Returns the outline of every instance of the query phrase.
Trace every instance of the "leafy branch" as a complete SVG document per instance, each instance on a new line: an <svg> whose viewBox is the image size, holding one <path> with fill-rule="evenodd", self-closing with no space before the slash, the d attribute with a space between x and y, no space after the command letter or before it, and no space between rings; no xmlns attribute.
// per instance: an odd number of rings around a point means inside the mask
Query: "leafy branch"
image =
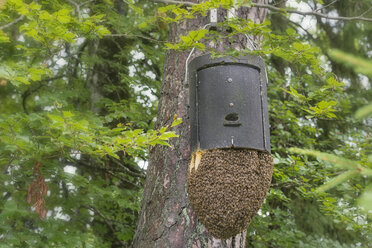
<svg viewBox="0 0 372 248"><path fill-rule="evenodd" d="M0 30L6 29L7 28L15 24L16 24L24 19L24 17L26 16L22 15L20 16L16 19L13 21L2 26L0 26Z"/></svg>
<svg viewBox="0 0 372 248"><path fill-rule="evenodd" d="M339 16L332 16L314 11L304 11L306 12L295 10L296 9L285 8L281 8L273 6L274 5L255 3L250 3L249 6L254 7L262 8L266 8L273 11L280 12L297 14L305 16L310 15L319 17L333 20L352 21L363 21L372 22L372 18L363 17L369 10L365 12L358 16L349 17ZM151 0L154 2L159 2L169 4L177 4L187 6L193 6L197 5L196 3L184 1L166 0Z"/></svg>

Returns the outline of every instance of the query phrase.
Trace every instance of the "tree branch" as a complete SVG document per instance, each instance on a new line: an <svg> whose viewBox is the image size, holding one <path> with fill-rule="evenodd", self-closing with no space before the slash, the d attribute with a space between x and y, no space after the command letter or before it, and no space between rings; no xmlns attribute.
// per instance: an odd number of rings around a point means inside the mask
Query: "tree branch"
<svg viewBox="0 0 372 248"><path fill-rule="evenodd" d="M335 0L333 1L332 2L317 9L314 11L319 11L330 6L331 5L335 4L337 1L338 1L340 0Z"/></svg>
<svg viewBox="0 0 372 248"><path fill-rule="evenodd" d="M311 33L300 25L300 24L290 20L288 20L290 24L291 24L301 29L313 40L315 40L315 39Z"/></svg>
<svg viewBox="0 0 372 248"><path fill-rule="evenodd" d="M163 41L155 39L150 37L139 35L122 34L107 34L109 35L105 35L105 37L122 37L135 38L139 38L147 40L154 42L160 43L164 43L167 41Z"/></svg>
<svg viewBox="0 0 372 248"><path fill-rule="evenodd" d="M297 14L305 16L307 15L311 15L323 18L335 20L350 21L363 21L372 22L372 18L369 18L363 17L363 14L359 16L349 17L345 17L339 16L335 17L320 13L319 12L311 11L304 12L295 10L294 9L280 8L270 5L265 4L253 3L254 7L257 7L266 8L273 11L284 12Z"/></svg>
<svg viewBox="0 0 372 248"><path fill-rule="evenodd" d="M186 2L174 0L150 0L154 2L159 2L169 4L179 4L183 5L190 6L196 5L196 3L190 2L184 1Z"/></svg>
<svg viewBox="0 0 372 248"><path fill-rule="evenodd" d="M96 0L89 0L80 4L77 3L71 0L66 0L66 1L75 6L75 10L79 20L81 19L81 8L82 6L87 4L91 2L93 2Z"/></svg>
<svg viewBox="0 0 372 248"><path fill-rule="evenodd" d="M366 14L372 10L372 7L370 7L370 8L360 15L359 17L362 17Z"/></svg>
<svg viewBox="0 0 372 248"><path fill-rule="evenodd" d="M78 17L78 21L79 20L81 19L81 15L80 6L79 4L71 0L66 0L66 1L75 6L75 11Z"/></svg>
<svg viewBox="0 0 372 248"><path fill-rule="evenodd" d="M305 16L310 15L319 17L333 20L352 21L363 21L372 22L372 18L367 18L362 16L367 12L365 12L358 16L350 17L336 16L338 17L331 16L317 12L313 11L310 11L304 12L293 9L285 8L279 8L268 4L252 3L252 7L265 8L269 9L270 10L278 12L284 12L302 15ZM159 2L169 4L178 4L188 6L192 6L196 5L196 3L184 1L168 0L150 0L154 2Z"/></svg>
<svg viewBox="0 0 372 248"><path fill-rule="evenodd" d="M137 189L138 189L141 187L117 174L120 173L129 174L128 171L121 170L120 168L110 168L99 166L94 166L82 160L76 160L72 158L69 158L70 161L75 163L76 165L80 165L87 168L97 170L99 170L111 175L112 176L118 179L123 182L128 184L133 187Z"/></svg>
<svg viewBox="0 0 372 248"><path fill-rule="evenodd" d="M22 15L16 19L12 22L9 23L2 26L0 26L0 30L6 29L7 28L23 20L25 16L23 15Z"/></svg>
<svg viewBox="0 0 372 248"><path fill-rule="evenodd" d="M116 230L114 225L112 221L109 219L102 213L96 208L93 206L87 206L88 210L89 209L100 216L104 221L106 224L111 230L113 234L116 234L117 230ZM120 243L123 247L127 247L127 243L117 238L116 238Z"/></svg>
<svg viewBox="0 0 372 248"><path fill-rule="evenodd" d="M109 170L113 170L113 171L125 173L130 175L136 177L144 178L145 180L146 176L144 174L133 172L122 164L120 161L114 158L110 160L116 164L117 165L121 167L119 168L111 168L110 166Z"/></svg>
<svg viewBox="0 0 372 248"><path fill-rule="evenodd" d="M29 114L27 108L27 98L31 95L36 92L45 85L43 82L48 82L59 79L64 77L66 75L60 75L50 78L43 79L38 81L40 84L40 85L33 89L28 89L23 93L21 97L22 97L22 103L23 109L26 114Z"/></svg>

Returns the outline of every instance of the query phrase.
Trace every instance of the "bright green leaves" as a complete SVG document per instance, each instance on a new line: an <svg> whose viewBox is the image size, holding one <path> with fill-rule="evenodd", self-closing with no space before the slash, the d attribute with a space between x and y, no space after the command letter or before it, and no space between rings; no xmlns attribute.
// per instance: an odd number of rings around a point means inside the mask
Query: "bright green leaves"
<svg viewBox="0 0 372 248"><path fill-rule="evenodd" d="M67 9L62 9L57 11L53 13L43 10L35 10L31 9L27 17L31 20L21 26L20 29L24 34L48 47L52 47L54 46L53 42L60 41L70 42L74 42L76 35L70 27L74 22L74 18L70 15L70 11Z"/></svg>
<svg viewBox="0 0 372 248"><path fill-rule="evenodd" d="M5 43L10 42L10 40L8 36L0 29L0 43Z"/></svg>
<svg viewBox="0 0 372 248"><path fill-rule="evenodd" d="M183 8L179 8L178 6L174 5L167 5L167 6L159 8L158 9L158 13L161 15L157 16L164 22L167 23L176 22L187 19L191 19L194 18L194 15L190 13L190 12ZM169 16L173 15L176 17L171 17Z"/></svg>
<svg viewBox="0 0 372 248"><path fill-rule="evenodd" d="M39 81L43 78L42 77L49 74L50 76L51 72L49 69L43 68L38 68L34 67L29 69L28 70L28 75L30 79L30 80L35 81Z"/></svg>
<svg viewBox="0 0 372 248"><path fill-rule="evenodd" d="M300 93L290 85L289 90L283 89L286 92L293 96L293 99L303 106L302 109L307 113L306 117L309 119L314 118L325 118L329 119L336 118L337 109L333 108L339 104L336 101L332 100L327 101L323 100L317 102L313 107L311 103L315 100L321 98L326 90L336 89L332 86L339 87L343 86L343 84L338 82L332 78L330 81L334 84L330 87L323 87L318 91L312 92L311 96L306 96Z"/></svg>
<svg viewBox="0 0 372 248"><path fill-rule="evenodd" d="M5 63L4 62L1 66L0 64L0 78L7 80L9 80L14 83L13 84L17 85L21 83L25 84L29 84L29 82L26 78L18 76L17 75L17 71L13 68L17 66L15 64L13 67L11 63L9 66ZM21 71L18 73L22 73Z"/></svg>
<svg viewBox="0 0 372 248"><path fill-rule="evenodd" d="M16 86L42 80L53 74L49 66L55 65L57 56L64 48L65 44L74 44L80 36L89 39L93 39L110 34L109 30L101 24L105 18L105 14L87 15L89 14L80 15L86 10L82 7L77 14L74 6L59 3L39 4L34 2L28 3L21 0L8 0L3 10L8 14L0 17L0 22L11 22L8 16L17 16L22 15L22 17L10 27L0 31L0 44L5 42L9 43L8 49L18 53L12 53L13 56L9 56L1 58L2 62L0 69L0 77L5 79ZM36 59L29 60L21 59L15 63L12 61L17 60L22 56L32 56Z"/></svg>
<svg viewBox="0 0 372 248"><path fill-rule="evenodd" d="M264 40L262 47L262 54L272 54L285 60L291 63L309 67L310 70L316 75L322 75L326 73L321 69L318 57L320 50L316 47L299 40L297 34L293 32L293 29L287 29L286 31L287 35L270 34L263 34Z"/></svg>
<svg viewBox="0 0 372 248"><path fill-rule="evenodd" d="M296 32L295 30L291 28L288 28L287 27L286 32L289 36L295 36Z"/></svg>
<svg viewBox="0 0 372 248"><path fill-rule="evenodd" d="M124 2L128 4L128 6L132 9L139 15L143 15L143 10L139 7L136 5L135 6L135 1L133 0L123 0Z"/></svg>
<svg viewBox="0 0 372 248"><path fill-rule="evenodd" d="M51 75L52 71L44 66L38 66L36 65L32 67L28 67L28 65L24 63L21 62L17 64L15 64L10 61L8 62L4 62L4 63L0 65L0 78L6 79L7 80L11 83L16 86L19 86L24 84L28 85L29 84L33 81L38 81L47 76Z"/></svg>
<svg viewBox="0 0 372 248"><path fill-rule="evenodd" d="M101 14L102 15L94 15L87 18L83 18L78 24L79 24L77 32L81 35L85 36L90 39L93 39L97 37L101 38L106 35L110 34L110 31L104 26L99 24L104 21L105 17L105 16Z"/></svg>
<svg viewBox="0 0 372 248"><path fill-rule="evenodd" d="M161 15L162 20L167 23L180 22L189 19L193 19L197 15L201 15L206 16L207 12L211 9L220 8L230 9L234 6L245 4L249 4L251 1L244 1L222 0L212 0L208 1L204 1L198 4L192 6L187 9L180 5L166 5L168 6L158 8L158 12L167 15Z"/></svg>
<svg viewBox="0 0 372 248"><path fill-rule="evenodd" d="M58 22L62 24L66 24L71 22L72 18L70 15L69 10L65 9L62 9L58 11L54 13L53 12L53 17L55 17Z"/></svg>
<svg viewBox="0 0 372 248"><path fill-rule="evenodd" d="M173 124L172 122L171 127L177 126L178 125L182 123L182 119L180 118L176 118L176 115L173 120Z"/></svg>
<svg viewBox="0 0 372 248"><path fill-rule="evenodd" d="M35 3L31 3L30 5L25 4L24 1L20 0L8 0L5 6L12 10L14 10L20 14L21 15L25 15L29 14L30 10L39 10L41 6Z"/></svg>
<svg viewBox="0 0 372 248"><path fill-rule="evenodd" d="M38 115L32 120L25 115L15 115L2 120L0 124L0 141L3 147L9 152L20 152L19 154L26 152L37 154L42 157L54 156L60 154L68 154L73 150L101 158L107 155L118 158L117 152L123 152L132 156L136 156L143 155L149 146L161 145L165 145L169 146L168 141L172 138L179 136L169 129L178 125L183 121L175 118L171 124L158 130L150 130L146 132L141 129L131 129L127 126L119 125L116 128L110 129L101 125L99 119L87 119L70 111L64 111L47 114L46 116ZM33 135L28 138L28 128L31 128ZM0 151L0 153L6 150Z"/></svg>
<svg viewBox="0 0 372 248"><path fill-rule="evenodd" d="M166 45L168 49L185 50L191 48L189 47L194 47L200 50L205 50L205 45L202 43L198 41L200 41L206 37L206 35L210 32L206 29L202 29L198 30L190 31L187 36L180 36L181 41L179 43L175 44L166 43Z"/></svg>
<svg viewBox="0 0 372 248"><path fill-rule="evenodd" d="M203 35L202 38L210 40L215 44L227 39L231 43L235 42L238 37L242 35L257 36L261 36L263 41L251 41L257 49L253 51L249 49L240 50L239 52L234 49L228 50L224 52L216 51L212 48L205 48L205 45L193 42L194 38L199 34L200 30L191 31L187 36L181 36L179 42L174 44L167 44L167 48L178 50L186 50L195 47L201 50L207 50L215 56L224 56L228 55L233 56L242 56L248 54L256 54L264 56L269 56L273 55L281 58L290 63L303 66L308 66L314 75L325 75L324 71L320 66L318 57L320 52L319 48L313 46L299 40L299 36L294 29L290 28L287 29L285 34L274 33L272 30L270 21L266 20L262 23L255 23L250 20L236 18L224 21L218 23L219 32L215 32L211 31ZM175 11L176 7L165 6L163 10L165 12L170 10ZM183 8L178 11L181 11L193 15L192 9L188 13L186 9ZM220 30L229 30L227 33ZM181 20L173 20L178 22Z"/></svg>
<svg viewBox="0 0 372 248"><path fill-rule="evenodd" d="M295 100L301 102L299 103L304 103L308 101L309 99L305 96L299 93L297 90L290 86L290 90L289 91L284 89L283 90L293 96Z"/></svg>
<svg viewBox="0 0 372 248"><path fill-rule="evenodd" d="M132 130L125 126L119 125L113 129L109 129L102 126L98 126L96 121L94 122L90 122L86 120L81 120L81 118L68 111L63 111L62 115L50 114L47 116L52 122L50 133L50 135L58 147L64 150L76 150L81 151L86 154L95 155L102 157L108 155L118 159L117 153L121 151L132 156L142 155L148 146L154 146L158 144L163 145L168 145L167 141L174 137L179 137L173 132L167 130L181 122L177 119L169 126L161 128L159 131L154 130L150 130L145 133L143 129L136 129Z"/></svg>
<svg viewBox="0 0 372 248"><path fill-rule="evenodd" d="M153 130L159 82L145 75L146 71L156 73L156 78L161 78L163 49L154 49L154 44L137 37L147 35L147 31L156 39L164 40L165 32L160 34L153 26L147 27L146 32L137 29L137 24L152 14L154 5L147 1L127 0L131 7L122 1L75 1L34 1L8 0L0 14L0 26L4 27L0 33L0 114L0 179L0 191L4 193L0 199L1 232L0 247L110 247L119 241L131 241L135 229L145 174L140 162L147 160L150 145L172 145L178 120L161 130ZM48 217L42 222L33 212L26 200L27 188L34 179L32 166L35 160L44 162L40 170L50 190L45 198ZM132 51L143 52L146 61L134 62ZM93 87L103 95L95 102L91 99ZM90 111L95 103L102 111L100 116ZM97 73L99 86L92 83L92 73ZM135 67L136 71L133 77L128 76L129 66ZM111 32L124 36L102 38ZM114 231L104 222L107 218L114 227ZM132 85L146 92L133 92ZM116 104L112 109L105 104L109 101ZM124 34L134 35L129 40ZM86 209L90 204L96 208ZM141 20L136 18L143 12Z"/></svg>
<svg viewBox="0 0 372 248"><path fill-rule="evenodd" d="M323 91L326 90L338 91L341 92L343 88L344 86L345 88L345 84L336 80L332 75L331 78L330 76L327 80L326 79L327 85L323 86L322 89Z"/></svg>
<svg viewBox="0 0 372 248"><path fill-rule="evenodd" d="M337 110L333 108L333 107L337 105L337 102L335 101L321 101L316 104L316 106L310 107L311 108L304 110L306 111L310 114L309 118L317 117L321 117L323 116L329 118L334 118L337 116L333 113L337 111Z"/></svg>
<svg viewBox="0 0 372 248"><path fill-rule="evenodd" d="M14 12L26 16L27 20L24 24L20 26L20 29L24 34L50 48L55 48L59 46L56 42L75 42L76 38L81 35L90 36L97 35L101 37L110 33L108 29L98 24L103 21L104 15L94 15L90 16L86 15L82 18L79 16L74 16L71 7L67 5L58 5L54 6L54 11L43 9L41 5L33 3L28 4L20 0L10 0L7 5L9 12ZM82 11L83 9L78 10Z"/></svg>

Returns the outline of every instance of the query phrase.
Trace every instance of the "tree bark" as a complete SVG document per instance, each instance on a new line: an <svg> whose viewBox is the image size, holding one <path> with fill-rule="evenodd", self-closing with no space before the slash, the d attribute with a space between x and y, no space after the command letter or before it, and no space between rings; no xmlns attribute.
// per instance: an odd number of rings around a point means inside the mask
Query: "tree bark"
<svg viewBox="0 0 372 248"><path fill-rule="evenodd" d="M183 119L183 123L174 129L181 136L171 141L172 147L156 146L150 152L150 162L147 170L147 174L139 221L134 239L133 248L182 248L186 247L199 248L241 248L245 247L245 241L246 231L228 240L219 240L210 235L195 215L187 197L186 182L187 169L190 161L190 125L188 113L189 95L188 82L185 82L185 73L186 61L191 51L184 52L168 51L165 58L163 80L161 90L161 96L158 108L157 127L164 126L170 124L175 114ZM197 17L179 24L173 24L170 29L169 38L170 42L177 42L180 35L186 35L189 31L203 28L208 22L208 17ZM238 17L250 19L255 22L260 23L265 19L267 9L251 8L242 8L237 11ZM240 36L233 45L225 41L213 48L221 51L224 47L229 46L235 49L245 48L248 43L245 36ZM201 51L195 51L191 57L201 55ZM267 0L258 0L259 3L267 3ZM219 11L221 16L227 11ZM261 37L251 37L256 41ZM212 46L210 43L205 45Z"/></svg>

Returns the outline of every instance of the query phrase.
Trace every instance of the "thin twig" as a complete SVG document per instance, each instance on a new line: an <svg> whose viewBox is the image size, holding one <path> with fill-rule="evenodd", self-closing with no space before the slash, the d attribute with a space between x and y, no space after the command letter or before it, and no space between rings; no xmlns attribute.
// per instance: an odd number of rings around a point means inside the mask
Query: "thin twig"
<svg viewBox="0 0 372 248"><path fill-rule="evenodd" d="M25 16L23 15L22 15L16 19L12 22L9 23L2 26L0 26L0 30L6 29L7 28L23 20Z"/></svg>
<svg viewBox="0 0 372 248"><path fill-rule="evenodd" d="M80 4L77 3L71 0L65 0L75 6L76 11L79 21L81 18L81 7L87 4L96 1L94 0L89 0L84 2Z"/></svg>
<svg viewBox="0 0 372 248"><path fill-rule="evenodd" d="M77 3L71 0L67 0L67 2L68 2L75 6L77 17L78 15L78 19L79 21L81 16L80 9L80 5Z"/></svg>
<svg viewBox="0 0 372 248"><path fill-rule="evenodd" d="M338 17L331 16L313 11L310 11L304 12L293 9L285 8L279 8L272 5L256 3L252 3L252 7L265 8L266 8L273 11L290 13L302 15L304 16L311 15L323 18L335 20L350 21L363 21L372 22L372 18L367 18L362 16L366 13L359 16L350 17L336 16ZM197 3L171 0L151 0L154 2L160 2L170 4L178 4L188 6L192 6L197 5Z"/></svg>
<svg viewBox="0 0 372 248"><path fill-rule="evenodd" d="M86 1L80 4L80 7L92 2L96 1L94 0L89 0L87 1Z"/></svg>
<svg viewBox="0 0 372 248"><path fill-rule="evenodd" d="M46 85L42 83L47 82L48 82L56 80L64 77L66 75L57 75L57 76L49 78L44 79L37 81L40 85L33 89L30 88L25 91L22 95L22 103L23 109L26 114L30 114L29 113L27 109L27 98L32 94L36 92L41 88Z"/></svg>
<svg viewBox="0 0 372 248"><path fill-rule="evenodd" d="M84 166L84 167L97 170L103 171L108 174L109 174L114 177L125 183L126 183L135 188L138 189L141 187L123 177L118 174L120 173L115 173L113 172L117 172L129 174L127 171L122 170L119 168L109 168L98 166L94 166L89 164L89 163L82 160L76 160L70 157L69 160L76 163L78 165Z"/></svg>
<svg viewBox="0 0 372 248"><path fill-rule="evenodd" d="M181 5L192 6L197 4L195 3L190 2L184 1L186 2L174 0L152 0L150 1L156 2L160 2L168 4L183 4Z"/></svg>
<svg viewBox="0 0 372 248"><path fill-rule="evenodd" d="M135 38L139 38L155 42L160 43L164 43L167 41L163 41L155 39L150 37L139 35L122 34L109 34L104 36L111 37L122 37Z"/></svg>
<svg viewBox="0 0 372 248"><path fill-rule="evenodd" d="M371 11L372 7L370 7L367 11L363 12L359 17L362 17L366 14Z"/></svg>
<svg viewBox="0 0 372 248"><path fill-rule="evenodd" d="M303 26L293 21L289 20L288 19L289 23L290 23L301 29L313 40L315 40L315 39L311 33L309 31L302 27Z"/></svg>
<svg viewBox="0 0 372 248"><path fill-rule="evenodd" d="M314 11L318 11L328 7L332 5L338 1L340 0L335 0L333 1L332 2L317 9Z"/></svg>
<svg viewBox="0 0 372 248"><path fill-rule="evenodd" d="M146 178L146 176L144 174L133 172L124 165L118 160L117 161L114 157L111 161L112 161L116 164L121 168L123 169L116 169L119 172L127 173L128 174L135 177ZM108 170L110 170L114 169L113 171L115 172L115 168L111 168L110 166L110 169Z"/></svg>
<svg viewBox="0 0 372 248"><path fill-rule="evenodd" d="M114 235L117 231L114 226L114 225L111 220L107 218L107 217L96 208L93 206L88 206L87 208L91 210L95 213L99 215L104 221L106 224L111 230ZM123 247L127 247L127 243L117 238L116 238L121 244Z"/></svg>

